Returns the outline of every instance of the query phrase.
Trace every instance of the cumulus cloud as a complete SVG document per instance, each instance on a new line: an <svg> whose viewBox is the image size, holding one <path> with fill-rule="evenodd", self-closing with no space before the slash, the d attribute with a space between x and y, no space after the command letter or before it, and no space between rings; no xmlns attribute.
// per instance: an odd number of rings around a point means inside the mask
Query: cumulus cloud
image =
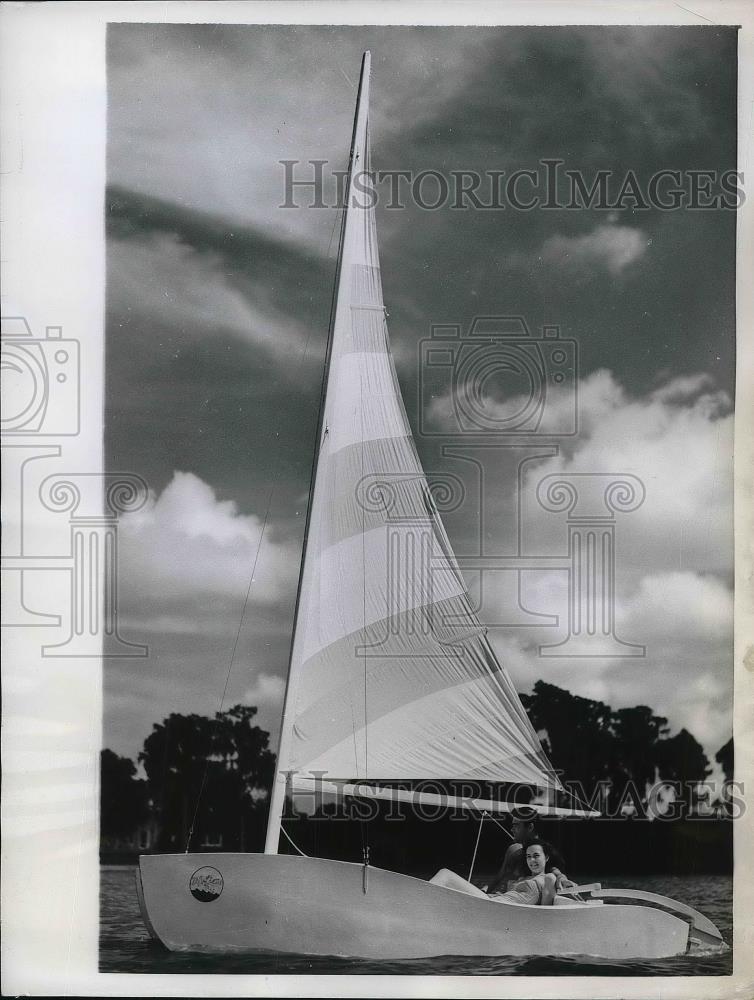
<svg viewBox="0 0 754 1000"><path fill-rule="evenodd" d="M642 485L646 496L638 511L617 515L622 569L640 572L691 569L728 575L732 572L733 420L731 400L726 392L715 389L708 375L696 374L667 379L643 396L632 396L610 371L601 369L580 380L577 387L578 434L559 439L557 455L528 463L520 497L507 491L493 498L487 511L489 523L508 524L505 512L521 504L525 549L545 554L561 548L565 516L544 511L537 497L537 485L548 475L565 474L636 477ZM561 431L573 420L574 404L571 392L547 389L544 434ZM427 413L434 429L456 432L458 425L451 391L434 399ZM485 413L493 419L498 409L502 418L523 410L529 396L499 400L483 398ZM508 534L498 538L499 551L509 551L515 539Z"/></svg>
<svg viewBox="0 0 754 1000"><path fill-rule="evenodd" d="M636 477L645 491L644 502L634 511L615 514L615 633L620 640L646 648L645 656L620 658L564 658L540 655L538 646L559 643L568 632L568 574L566 568L523 571L519 595L516 574L503 571L484 573L480 617L489 624L524 620L516 599L531 613L555 616L557 625L519 628L492 629L491 636L520 690L527 690L539 678L618 707L645 703L669 719L674 732L685 726L702 742L710 759L730 735L732 694L732 489L733 421L730 398L703 373L666 379L642 396L631 395L609 370L599 370L578 382L579 434L560 440L557 454L525 465L520 492L487 490L485 516L487 554L515 552L517 519L509 516L521 504L522 554L555 557L568 566L568 512L546 511L537 499L537 488L546 476L569 479L585 498L590 482L599 484L588 500L598 502L594 514L609 514L600 502L607 480ZM552 421L561 425L568 419L572 403L568 393L562 392L546 399ZM450 396L438 398L433 413L436 427L455 427ZM503 400L503 413L514 412L523 400ZM464 519L471 526L478 517L470 507ZM478 492L471 488L468 495L475 504ZM475 542L467 540L467 550L475 551ZM581 501L580 514L590 505Z"/></svg>
<svg viewBox="0 0 754 1000"><path fill-rule="evenodd" d="M235 501L218 499L212 487L190 472L175 472L172 480L159 496L152 494L143 510L122 516L120 534L121 575L125 583L120 604L125 615L138 620L139 627L164 632L188 632L217 627L227 632L227 599L234 598L233 613L238 614L236 605L243 599L255 566L250 601L267 605L288 597L295 582L296 551L267 534L262 539L262 522L257 516L240 514Z"/></svg>
<svg viewBox="0 0 754 1000"><path fill-rule="evenodd" d="M589 233L572 237L557 234L546 239L539 253L539 260L548 265L575 272L606 271L612 276L620 275L625 269L643 256L648 246L647 238L641 230L629 226L606 223L598 226Z"/></svg>
<svg viewBox="0 0 754 1000"><path fill-rule="evenodd" d="M733 615L733 594L717 577L678 571L645 576L636 591L618 612L618 618L626 628L636 634L657 653L666 653L687 637L693 637L697 657L704 657L710 648L730 640Z"/></svg>
<svg viewBox="0 0 754 1000"><path fill-rule="evenodd" d="M720 579L687 571L649 574L641 579L633 590L620 592L616 605L616 634L620 639L645 645L645 654L640 657L614 658L541 656L538 645L552 646L567 635L567 585L564 573L531 574L522 594L525 605L559 615L558 627L491 631L492 642L521 692L529 690L537 678L563 687L581 696L604 701L616 708L645 703L667 718L674 733L684 726L702 743L710 760L730 736L732 699L732 646L733 594ZM489 603L494 602L494 594L488 594Z"/></svg>
<svg viewBox="0 0 754 1000"><path fill-rule="evenodd" d="M677 376L662 384L649 395L652 400L668 403L676 403L681 404L698 396L705 390L713 390L714 381L708 373L696 373L691 375ZM725 394L716 394L712 391L706 398L717 405L727 406L730 398Z"/></svg>
<svg viewBox="0 0 754 1000"><path fill-rule="evenodd" d="M261 672L255 677L251 686L245 691L244 698L249 703L260 707L278 707L282 705L285 689L285 680L277 675Z"/></svg>
<svg viewBox="0 0 754 1000"><path fill-rule="evenodd" d="M546 545L552 544L552 532L558 529L559 515L544 514L535 498L537 484L548 474L613 474L617 480L623 474L639 478L646 495L639 509L618 517L623 565L630 564L637 570L693 570L727 575L732 571L733 423L730 398L724 392L712 390L704 375L670 379L648 395L632 398L609 371L601 369L579 382L579 433L572 444L562 444L559 454L531 467L524 482L531 528Z"/></svg>
<svg viewBox="0 0 754 1000"><path fill-rule="evenodd" d="M270 748L275 750L280 729L282 708L285 692L286 682L284 678L278 675L260 671L254 678L251 685L246 689L243 695L243 702L258 707L258 715L255 721L270 733Z"/></svg>

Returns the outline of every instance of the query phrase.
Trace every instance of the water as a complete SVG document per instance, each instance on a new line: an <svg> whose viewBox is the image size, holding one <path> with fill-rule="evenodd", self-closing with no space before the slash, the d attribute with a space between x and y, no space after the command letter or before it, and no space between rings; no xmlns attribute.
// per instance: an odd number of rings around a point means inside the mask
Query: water
<svg viewBox="0 0 754 1000"><path fill-rule="evenodd" d="M135 889L135 870L133 866L103 866L101 872L101 913L100 968L102 972L146 973L301 974L496 975L583 975L659 976L728 975L732 974L732 951L728 948L721 953L690 955L658 960L611 961L587 957L487 957L449 956L429 959L382 962L331 957L314 959L310 956L265 954L219 956L170 952L151 940L141 919ZM726 876L614 877L584 875L581 882L600 881L606 886L636 888L666 895L697 908L715 923L730 946L732 936L732 879Z"/></svg>

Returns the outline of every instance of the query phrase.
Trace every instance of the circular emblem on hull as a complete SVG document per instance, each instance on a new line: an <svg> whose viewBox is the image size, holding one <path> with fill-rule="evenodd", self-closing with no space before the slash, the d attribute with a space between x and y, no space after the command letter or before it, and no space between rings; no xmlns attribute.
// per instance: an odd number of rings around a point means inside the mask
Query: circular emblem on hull
<svg viewBox="0 0 754 1000"><path fill-rule="evenodd" d="M202 902L211 902L220 897L224 887L223 875L215 868L207 865L195 871L190 878L189 887L191 894L198 900Z"/></svg>

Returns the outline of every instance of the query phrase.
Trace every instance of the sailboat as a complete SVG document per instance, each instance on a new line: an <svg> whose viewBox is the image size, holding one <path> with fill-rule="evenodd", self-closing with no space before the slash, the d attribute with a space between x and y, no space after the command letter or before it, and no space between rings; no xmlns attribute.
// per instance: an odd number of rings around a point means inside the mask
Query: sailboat
<svg viewBox="0 0 754 1000"><path fill-rule="evenodd" d="M473 609L415 448L390 352L372 200L363 196L363 180L370 170L369 107L370 53L363 57L352 140L316 448L275 777L264 853L193 853L141 856L136 886L143 918L151 934L169 949L226 953L261 951L390 960L452 955L590 954L609 958L654 958L684 953L692 944L719 944L722 936L705 916L674 900L635 891L591 889L589 899L559 898L555 907L495 901L468 880L447 871L428 881L370 865L368 854L358 863L278 853L286 792L316 788L353 796L432 799L431 794L392 789L389 784L421 779L509 782L542 788L551 803L561 786L512 684ZM458 797L451 804L481 814L511 811L509 803ZM531 808L552 816L579 811L544 803ZM629 903L605 900L628 895Z"/></svg>

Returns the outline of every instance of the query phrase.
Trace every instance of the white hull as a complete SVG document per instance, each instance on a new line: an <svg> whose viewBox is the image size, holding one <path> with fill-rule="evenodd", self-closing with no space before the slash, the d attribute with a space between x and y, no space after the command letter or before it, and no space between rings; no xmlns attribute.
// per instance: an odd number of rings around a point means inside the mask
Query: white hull
<svg viewBox="0 0 754 1000"><path fill-rule="evenodd" d="M646 906L565 904L554 907L526 906L496 902L381 869L338 861L278 855L218 853L142 856L137 877L140 904L147 928L170 950L222 953L263 951L385 959L404 959L451 955L553 955L586 954L608 958L658 958L685 953L689 939L689 923L675 916Z"/></svg>

